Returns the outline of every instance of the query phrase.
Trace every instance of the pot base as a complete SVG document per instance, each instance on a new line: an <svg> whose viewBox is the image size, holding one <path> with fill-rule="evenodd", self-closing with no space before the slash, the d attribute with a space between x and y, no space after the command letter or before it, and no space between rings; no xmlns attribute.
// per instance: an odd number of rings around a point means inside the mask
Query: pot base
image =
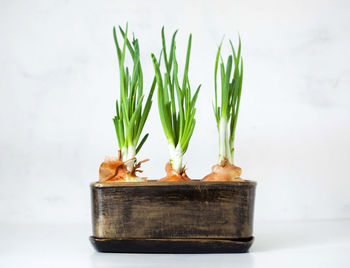
<svg viewBox="0 0 350 268"><path fill-rule="evenodd" d="M247 252L253 243L254 237L243 239L232 240L228 239L108 239L91 236L90 240L95 249L100 252L123 253L243 253Z"/></svg>

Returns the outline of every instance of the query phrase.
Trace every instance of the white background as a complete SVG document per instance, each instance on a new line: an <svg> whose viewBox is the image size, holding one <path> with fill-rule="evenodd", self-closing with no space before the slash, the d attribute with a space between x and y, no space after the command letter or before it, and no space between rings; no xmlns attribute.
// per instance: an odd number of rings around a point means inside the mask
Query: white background
<svg viewBox="0 0 350 268"><path fill-rule="evenodd" d="M348 1L179 1L1 1L0 12L0 110L0 216L1 222L80 222L88 226L90 222L90 208L89 183L97 179L99 165L106 155L116 155L117 143L112 121L115 100L119 95L117 61L112 35L112 27L119 24L123 26L129 21L129 29L139 37L145 81L145 91L149 90L153 74L150 52L159 53L161 46L160 31L164 24L168 41L173 31L178 28L177 54L182 67L189 32L193 34L190 74L191 87L202 84L197 107L197 125L185 158L190 178L202 178L217 161L218 139L211 104L213 96L213 73L216 50L221 38L225 35L224 57L228 51L228 37L237 43L238 31L241 35L245 68L241 106L237 130L236 147L236 164L243 168L243 178L257 180L256 222L276 220L350 219L349 174L350 127L350 22L349 18L350 6ZM168 159L167 146L158 115L157 105L153 105L150 117L144 129L151 134L138 158L152 160L144 165L144 175L153 180L164 176L164 166Z"/></svg>

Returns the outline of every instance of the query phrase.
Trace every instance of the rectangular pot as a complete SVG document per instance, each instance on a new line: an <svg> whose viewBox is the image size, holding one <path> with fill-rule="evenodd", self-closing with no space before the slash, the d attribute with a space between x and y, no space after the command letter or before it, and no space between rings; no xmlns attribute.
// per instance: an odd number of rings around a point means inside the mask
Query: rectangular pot
<svg viewBox="0 0 350 268"><path fill-rule="evenodd" d="M253 241L253 221L255 190L256 183L252 181L218 182L205 182L194 180L187 182L161 182L153 181L129 183L123 182L95 183L91 184L92 204L93 235L90 240L98 251L107 252L138 252L169 253L204 253L227 252L247 252Z"/></svg>

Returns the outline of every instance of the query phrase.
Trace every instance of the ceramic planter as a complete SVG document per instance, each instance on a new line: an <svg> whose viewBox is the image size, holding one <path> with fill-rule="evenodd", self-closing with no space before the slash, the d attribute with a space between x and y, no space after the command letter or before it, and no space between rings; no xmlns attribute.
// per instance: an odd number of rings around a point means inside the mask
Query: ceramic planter
<svg viewBox="0 0 350 268"><path fill-rule="evenodd" d="M195 180L187 182L162 182L152 181L132 183L121 182L97 183L91 183L93 234L90 239L96 250L103 252L166 253L237 253L247 252L253 241L253 219L256 182L250 181L224 182L205 182Z"/></svg>

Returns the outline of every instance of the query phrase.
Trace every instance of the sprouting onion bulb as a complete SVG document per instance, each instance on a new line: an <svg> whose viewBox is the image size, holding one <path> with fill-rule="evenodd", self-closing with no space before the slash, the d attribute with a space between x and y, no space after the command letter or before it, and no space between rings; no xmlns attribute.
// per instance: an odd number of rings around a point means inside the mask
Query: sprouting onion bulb
<svg viewBox="0 0 350 268"><path fill-rule="evenodd" d="M143 90L143 76L140 58L140 53L138 39L133 38L132 42L130 42L127 36L128 32L128 25L126 25L125 33L121 27L118 27L123 38L123 45L121 48L119 45L115 28L113 29L114 39L116 47L119 65L120 77L120 99L116 101L116 115L113 119L117 136L119 148L121 149L122 159L124 161L134 158L148 138L148 132L139 142L144 125L149 114L152 103L152 98L156 84L156 78L154 80L147 98L145 106L143 108L143 101L144 97ZM126 51L127 49L132 59L133 65L129 70L125 63ZM128 161L126 165L128 170L131 171L136 161Z"/></svg>
<svg viewBox="0 0 350 268"><path fill-rule="evenodd" d="M170 162L173 168L180 174L183 169L182 162L183 156L186 151L195 126L195 105L200 88L200 84L192 98L191 91L188 75L190 56L192 35L189 36L187 51L182 83L180 84L178 77L178 64L176 58L176 44L175 39L177 31L173 34L169 54L167 52L164 31L164 26L162 32L162 54L164 59L165 69L163 76L161 75L160 64L152 53L152 58L154 66L158 88L158 103L160 118L168 143L170 155Z"/></svg>
<svg viewBox="0 0 350 268"><path fill-rule="evenodd" d="M228 56L226 66L221 56L220 50L221 52L222 42L219 46L216 57L214 78L215 82L215 102L213 106L219 134L219 158L220 162L226 159L230 161L233 165L234 157L234 141L241 96L243 73L243 60L241 56L241 41L239 37L239 42L237 54L231 41L230 44L232 50L232 54ZM217 77L218 69L220 69L221 79L221 107L218 103L218 94ZM220 61L220 67L219 64L219 59Z"/></svg>

